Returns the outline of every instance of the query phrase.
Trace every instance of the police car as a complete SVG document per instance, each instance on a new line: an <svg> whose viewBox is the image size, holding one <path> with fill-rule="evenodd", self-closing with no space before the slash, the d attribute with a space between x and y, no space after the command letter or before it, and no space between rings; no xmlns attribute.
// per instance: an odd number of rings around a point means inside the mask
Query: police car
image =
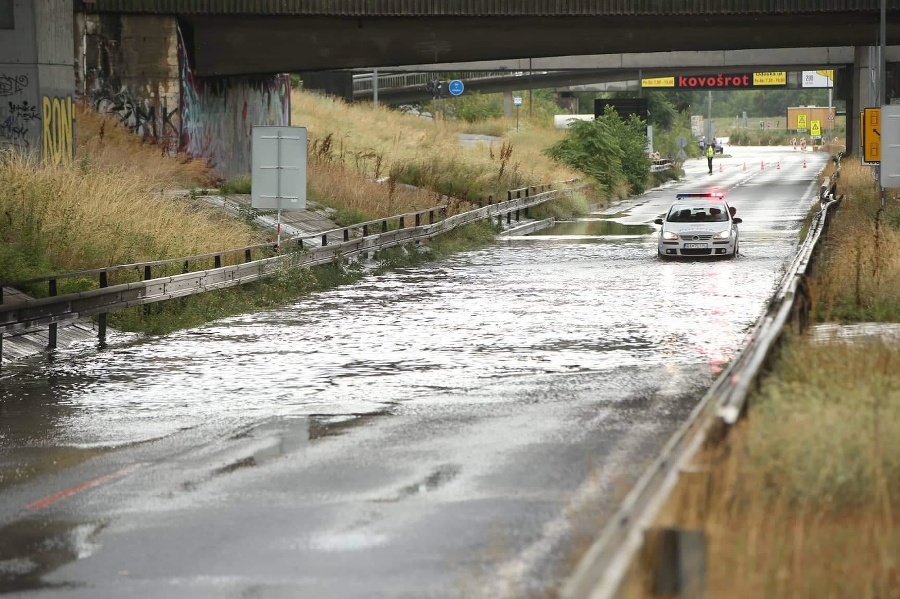
<svg viewBox="0 0 900 599"><path fill-rule="evenodd" d="M679 193L665 217L656 219L654 223L661 225L658 241L658 254L660 258L679 257L735 257L739 252L739 234L737 226L743 219L734 216L734 210L726 203L723 192L705 192L703 193Z"/></svg>

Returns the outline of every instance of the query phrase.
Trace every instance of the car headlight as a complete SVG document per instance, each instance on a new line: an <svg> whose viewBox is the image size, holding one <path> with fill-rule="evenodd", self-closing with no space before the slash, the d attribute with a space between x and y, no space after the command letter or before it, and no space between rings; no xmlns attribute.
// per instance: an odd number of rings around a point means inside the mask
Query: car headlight
<svg viewBox="0 0 900 599"><path fill-rule="evenodd" d="M731 234L731 230L730 229L726 229L714 235L714 239L726 239L730 238Z"/></svg>
<svg viewBox="0 0 900 599"><path fill-rule="evenodd" d="M674 233L670 231L663 231L662 235L662 239L667 240L677 240L678 238L677 234Z"/></svg>

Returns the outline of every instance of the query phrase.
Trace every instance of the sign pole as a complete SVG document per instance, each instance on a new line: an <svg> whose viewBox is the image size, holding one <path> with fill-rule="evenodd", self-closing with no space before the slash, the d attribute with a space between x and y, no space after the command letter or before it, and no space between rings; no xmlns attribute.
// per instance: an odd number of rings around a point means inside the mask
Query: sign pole
<svg viewBox="0 0 900 599"><path fill-rule="evenodd" d="M879 64L880 74L880 90L879 105L888 105L886 90L886 0L881 0L880 7L880 49ZM885 189L883 185L880 186L880 209L885 209ZM884 166L883 162L879 162L878 171L879 182L881 182L881 173Z"/></svg>

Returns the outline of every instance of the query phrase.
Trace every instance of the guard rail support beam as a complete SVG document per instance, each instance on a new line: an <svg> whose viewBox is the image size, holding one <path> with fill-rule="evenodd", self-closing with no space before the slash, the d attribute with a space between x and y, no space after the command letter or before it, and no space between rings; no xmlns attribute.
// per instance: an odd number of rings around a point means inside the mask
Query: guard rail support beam
<svg viewBox="0 0 900 599"><path fill-rule="evenodd" d="M54 322L50 324L48 332L48 349L55 349L57 346L57 323ZM54 297L57 295L57 283L56 279L52 279L48 282L49 286L49 296Z"/></svg>

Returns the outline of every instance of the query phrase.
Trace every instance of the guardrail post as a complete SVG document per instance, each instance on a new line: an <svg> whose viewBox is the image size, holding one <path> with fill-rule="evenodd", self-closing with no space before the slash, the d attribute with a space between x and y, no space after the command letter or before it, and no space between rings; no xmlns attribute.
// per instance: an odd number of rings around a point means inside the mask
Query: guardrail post
<svg viewBox="0 0 900 599"><path fill-rule="evenodd" d="M491 193L488 197L488 204L489 206L493 204L493 196Z"/></svg>
<svg viewBox="0 0 900 599"><path fill-rule="evenodd" d="M512 212L507 212L506 215L506 220L507 224L511 224L512 214Z"/></svg>
<svg viewBox="0 0 900 599"><path fill-rule="evenodd" d="M48 349L55 349L57 346L57 323L52 323L49 325L48 336ZM51 279L49 282L49 296L54 298L57 294L57 283L56 279Z"/></svg>
<svg viewBox="0 0 900 599"><path fill-rule="evenodd" d="M518 208L515 212L515 218L516 222L519 222L520 220L520 211Z"/></svg>
<svg viewBox="0 0 900 599"><path fill-rule="evenodd" d="M383 220L381 224L382 224L382 233L387 232L388 228L387 221L385 220Z"/></svg>
<svg viewBox="0 0 900 599"><path fill-rule="evenodd" d="M650 575L652 596L657 596L704 599L706 595L706 540L704 531L663 527L650 529L645 532L643 559Z"/></svg>
<svg viewBox="0 0 900 599"><path fill-rule="evenodd" d="M189 272L189 263L188 261L184 261L182 270L182 274L185 274Z"/></svg>
<svg viewBox="0 0 900 599"><path fill-rule="evenodd" d="M345 242L349 241L349 229L347 228L346 227L343 231L343 241L345 241Z"/></svg>
<svg viewBox="0 0 900 599"><path fill-rule="evenodd" d="M251 262L252 260L252 255L251 251L248 247L246 250L245 248L245 262Z"/></svg>
<svg viewBox="0 0 900 599"><path fill-rule="evenodd" d="M497 225L498 227L502 226L502 214L498 214L497 217Z"/></svg>
<svg viewBox="0 0 900 599"><path fill-rule="evenodd" d="M327 244L328 246L328 233L322 233L322 247L325 247Z"/></svg>
<svg viewBox="0 0 900 599"><path fill-rule="evenodd" d="M420 226L421 222L420 218L421 214L417 212L415 215L415 225L416 227Z"/></svg>
<svg viewBox="0 0 900 599"><path fill-rule="evenodd" d="M221 259L221 255L217 255L215 256L214 257L214 268L217 268L215 269L221 268L222 263Z"/></svg>
<svg viewBox="0 0 900 599"><path fill-rule="evenodd" d="M363 237L367 237L369 234L368 229L368 225L366 224L364 224L362 230L362 235Z"/></svg>
<svg viewBox="0 0 900 599"><path fill-rule="evenodd" d="M432 209L433 210L429 210L429 224L433 224L434 222L434 210Z"/></svg>
<svg viewBox="0 0 900 599"><path fill-rule="evenodd" d="M512 199L512 194L513 194L512 190L508 190L507 193L507 201L513 200Z"/></svg>
<svg viewBox="0 0 900 599"><path fill-rule="evenodd" d="M98 315L98 339L100 344L104 345L106 340L107 318L107 312L103 312ZM104 271L100 273L99 284L100 289L108 286L108 282L107 273Z"/></svg>
<svg viewBox="0 0 900 599"><path fill-rule="evenodd" d="M152 279L152 269L150 265L144 265L144 273L143 277L144 281ZM143 312L145 316L151 315L152 304L143 304Z"/></svg>
<svg viewBox="0 0 900 599"><path fill-rule="evenodd" d="M304 245L303 244L303 239L299 237L298 238L298 247L299 249L303 249Z"/></svg>
<svg viewBox="0 0 900 599"><path fill-rule="evenodd" d="M405 226L405 220L404 216L400 216L399 219L398 229L403 229Z"/></svg>

